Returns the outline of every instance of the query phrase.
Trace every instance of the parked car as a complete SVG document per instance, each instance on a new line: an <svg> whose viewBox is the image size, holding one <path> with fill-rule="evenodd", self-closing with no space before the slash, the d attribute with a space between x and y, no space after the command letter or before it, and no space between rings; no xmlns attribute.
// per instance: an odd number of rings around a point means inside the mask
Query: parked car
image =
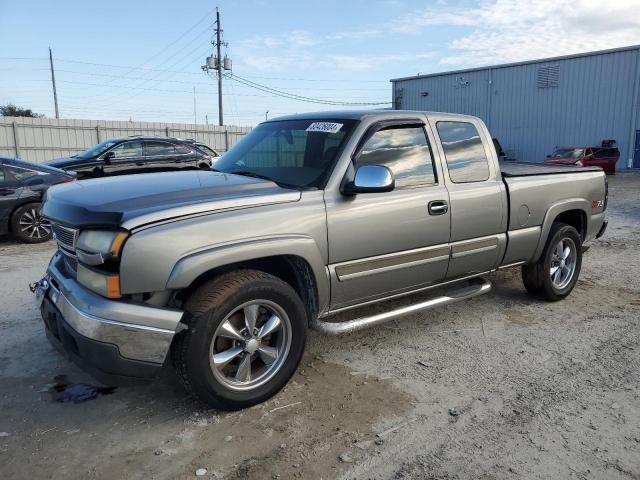
<svg viewBox="0 0 640 480"><path fill-rule="evenodd" d="M545 163L564 165L589 166L596 166L600 167L609 175L615 175L615 167L620 155L619 149L615 147L570 147L568 148L558 148L550 155L546 156Z"/></svg>
<svg viewBox="0 0 640 480"><path fill-rule="evenodd" d="M76 171L79 179L92 178L123 174L132 174L185 169L210 168L213 156L195 147L193 143L175 138L165 137L156 137L134 136L112 139L101 143L77 155L48 162L49 165L66 170Z"/></svg>
<svg viewBox="0 0 640 480"><path fill-rule="evenodd" d="M200 150L214 159L216 159L221 156L218 152L207 145L203 143L193 141L193 145L196 147Z"/></svg>
<svg viewBox="0 0 640 480"><path fill-rule="evenodd" d="M68 173L62 170L48 166L0 156L0 235L10 233L19 240L26 243L37 243L47 241L52 237L50 223L40 216L41 204L44 192L52 185L72 181L76 178L75 173Z"/></svg>
<svg viewBox="0 0 640 480"><path fill-rule="evenodd" d="M53 189L42 210L57 233L58 248L43 279L34 285L50 340L105 383L141 382L154 376L171 357L186 388L205 402L223 409L240 409L268 399L286 384L302 357L308 327L334 335L377 325L404 315L488 293L492 285L480 276L501 268L521 266L524 286L531 295L550 301L562 300L572 291L580 274L584 244L605 233L606 178L601 169L513 162L499 164L489 132L480 119L464 115L410 111L368 110L294 115L261 123L220 159L211 171L151 174L143 189L137 178L103 179ZM416 303L350 320L332 314L439 286L440 295L428 300L405 299Z"/></svg>

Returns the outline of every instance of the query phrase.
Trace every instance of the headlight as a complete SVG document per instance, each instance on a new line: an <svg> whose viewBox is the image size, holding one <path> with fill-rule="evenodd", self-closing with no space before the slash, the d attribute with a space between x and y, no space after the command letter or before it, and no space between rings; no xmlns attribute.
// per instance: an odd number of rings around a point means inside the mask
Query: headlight
<svg viewBox="0 0 640 480"><path fill-rule="evenodd" d="M115 274L103 273L95 271L86 267L81 264L78 264L77 271L77 281L84 286L98 294L108 298L120 298L120 282L119 275Z"/></svg>
<svg viewBox="0 0 640 480"><path fill-rule="evenodd" d="M128 233L124 231L100 230L87 230L81 232L76 243L77 248L89 253L100 254L106 258L119 256L124 242L128 235Z"/></svg>

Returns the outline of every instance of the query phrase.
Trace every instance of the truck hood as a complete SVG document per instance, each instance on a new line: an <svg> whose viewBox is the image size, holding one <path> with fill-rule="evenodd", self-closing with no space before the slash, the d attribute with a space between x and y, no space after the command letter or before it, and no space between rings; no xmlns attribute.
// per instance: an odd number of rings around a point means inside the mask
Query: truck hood
<svg viewBox="0 0 640 480"><path fill-rule="evenodd" d="M43 215L52 221L75 227L97 226L110 227L116 226L131 229L147 224L188 215L208 213L223 210L294 201L298 201L301 195L299 191L282 188L271 181L204 170L171 172L118 176L87 180L56 186L48 190L42 210Z"/></svg>

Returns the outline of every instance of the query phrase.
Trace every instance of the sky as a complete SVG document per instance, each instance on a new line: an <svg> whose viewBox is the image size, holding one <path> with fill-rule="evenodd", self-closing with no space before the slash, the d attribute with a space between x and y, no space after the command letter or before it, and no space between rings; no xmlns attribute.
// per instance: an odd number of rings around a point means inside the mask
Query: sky
<svg viewBox="0 0 640 480"><path fill-rule="evenodd" d="M233 60L233 78L223 78L224 124L250 127L265 119L287 114L331 109L391 107L391 78L446 71L640 44L640 0L433 0L350 0L294 1L290 0L146 1L111 0L107 2L0 0L0 104L13 103L53 118L54 110L47 48L53 51L60 114L62 118L201 123L218 121L216 78L200 69L214 49L211 44L216 5L220 10L226 54ZM299 98L282 98L275 90Z"/></svg>

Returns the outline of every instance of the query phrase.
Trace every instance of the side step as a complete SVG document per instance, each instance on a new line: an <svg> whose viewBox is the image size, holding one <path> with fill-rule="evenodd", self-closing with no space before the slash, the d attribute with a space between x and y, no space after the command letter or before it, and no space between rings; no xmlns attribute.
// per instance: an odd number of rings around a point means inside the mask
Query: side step
<svg viewBox="0 0 640 480"><path fill-rule="evenodd" d="M492 286L488 280L483 278L478 278L471 280L471 284L455 290L449 294L437 297L415 304L371 316L367 316L344 322L330 322L317 319L311 322L310 327L315 330L331 335L337 335L354 332L360 330L384 323L397 318L421 311L435 308L475 297L487 293L491 290Z"/></svg>

